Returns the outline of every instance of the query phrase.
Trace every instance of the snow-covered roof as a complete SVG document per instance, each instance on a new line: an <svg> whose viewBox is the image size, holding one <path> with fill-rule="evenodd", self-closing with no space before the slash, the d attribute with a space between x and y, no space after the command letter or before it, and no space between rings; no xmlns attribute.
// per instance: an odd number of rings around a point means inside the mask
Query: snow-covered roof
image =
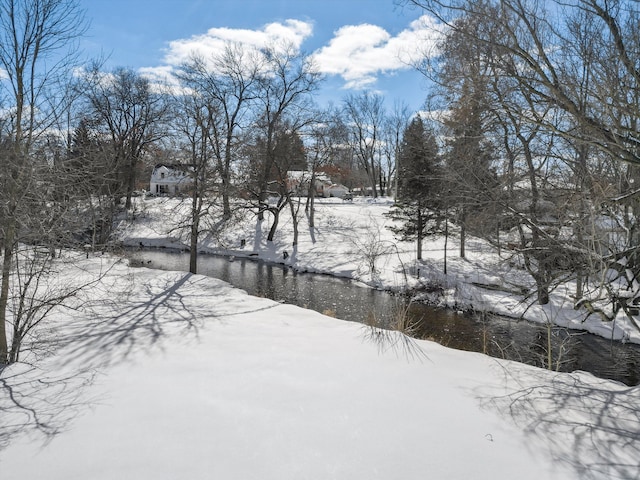
<svg viewBox="0 0 640 480"><path fill-rule="evenodd" d="M189 181L191 176L191 167L187 165L177 164L172 165L164 164L159 164L154 167L151 176L151 183L175 183Z"/></svg>
<svg viewBox="0 0 640 480"><path fill-rule="evenodd" d="M309 171L297 170L291 170L287 172L287 176L290 180L301 181L308 181L312 178L313 174ZM316 172L314 177L316 182L332 183L328 175L321 173Z"/></svg>

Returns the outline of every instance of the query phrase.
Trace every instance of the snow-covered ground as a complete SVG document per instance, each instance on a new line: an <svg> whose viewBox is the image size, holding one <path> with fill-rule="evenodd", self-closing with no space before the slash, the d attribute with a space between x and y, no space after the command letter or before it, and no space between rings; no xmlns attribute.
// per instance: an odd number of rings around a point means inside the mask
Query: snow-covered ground
<svg viewBox="0 0 640 480"><path fill-rule="evenodd" d="M288 208L283 211L274 242L266 241L271 221L270 215L260 224L252 212L244 211L244 215L221 231L217 223L212 229L215 233L203 237L200 243L202 252L239 256L252 256L268 261L284 263L302 271L320 272L356 279L375 287L389 290L437 285L445 288L429 297L429 301L455 308L488 311L541 323L550 322L564 327L585 330L608 338L640 343L640 332L621 311L615 322L605 322L596 314L585 319L586 311L573 309L575 286L571 281L553 291L550 303L544 306L535 304L534 281L505 251L500 257L494 248L477 238L467 238L466 259L459 258L459 239L453 227L447 246L447 276L444 271L445 236L434 236L426 239L423 248L423 262L416 263L416 246L414 242L399 242L388 228L393 222L387 215L394 202L388 198L375 199L356 197L353 202L344 202L338 198L316 199L315 228L310 230L302 204L299 223L300 234L297 249L292 249L293 225ZM139 197L134 221L123 221L119 229L120 240L126 245L185 248L189 245L188 230L181 226L180 215L188 215L189 201L170 198L147 198ZM376 272L372 274L369 263L374 256Z"/></svg>
<svg viewBox="0 0 640 480"><path fill-rule="evenodd" d="M5 368L0 375L0 469L3 478L38 480L313 479L562 480L638 479L640 470L640 387L628 387L580 373L564 374L450 349L422 340L401 349L399 333L388 333L382 344L363 326L249 295L220 281L203 276L130 267L107 256L86 258L81 254L72 262L59 267L61 277L80 283L104 273L99 284L80 295L70 307L53 311L35 349L25 353L24 362ZM303 253L303 243L295 261L348 273L358 271L357 262L325 258L325 253ZM334 230L352 232L336 206ZM317 238L338 235L319 227ZM350 249L347 236L334 250ZM383 270L381 283L393 279ZM151 242L150 226L142 238ZM363 206L344 206L354 211Z"/></svg>

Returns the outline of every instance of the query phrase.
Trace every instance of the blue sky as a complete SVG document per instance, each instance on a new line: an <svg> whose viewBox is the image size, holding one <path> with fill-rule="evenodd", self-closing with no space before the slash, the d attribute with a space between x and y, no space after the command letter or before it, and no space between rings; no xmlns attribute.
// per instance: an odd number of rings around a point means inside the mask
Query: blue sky
<svg viewBox="0 0 640 480"><path fill-rule="evenodd" d="M318 100L339 102L345 95L367 89L383 94L390 105L397 100L406 102L412 110L419 110L427 94L425 80L418 72L408 66L409 62L432 44L435 30L430 18L423 16L420 10L397 7L392 0L80 0L91 25L81 47L89 57L108 56L107 69L119 66L129 67L151 76L162 74L179 64L190 52L197 50L206 55L214 52L225 41L231 39L256 45L273 38L285 38L294 42L302 51L314 55L317 64L326 77Z"/></svg>

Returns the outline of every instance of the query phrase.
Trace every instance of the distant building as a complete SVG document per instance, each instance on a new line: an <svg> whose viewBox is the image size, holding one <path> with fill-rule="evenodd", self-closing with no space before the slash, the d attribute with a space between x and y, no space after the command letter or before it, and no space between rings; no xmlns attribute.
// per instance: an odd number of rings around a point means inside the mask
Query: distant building
<svg viewBox="0 0 640 480"><path fill-rule="evenodd" d="M347 187L341 184L333 184L325 190L325 196L332 197L343 198L351 192Z"/></svg>
<svg viewBox="0 0 640 480"><path fill-rule="evenodd" d="M316 196L325 197L337 197L341 198L349 192L349 189L343 185L333 183L329 177L323 173L316 173L313 182ZM309 188L311 183L312 173L307 171L292 170L287 172L287 187L297 195L308 196L309 192Z"/></svg>
<svg viewBox="0 0 640 480"><path fill-rule="evenodd" d="M149 193L157 195L179 195L188 191L193 183L193 179L191 174L191 170L189 166L177 164L173 165L165 164L157 164L154 168L151 175Z"/></svg>

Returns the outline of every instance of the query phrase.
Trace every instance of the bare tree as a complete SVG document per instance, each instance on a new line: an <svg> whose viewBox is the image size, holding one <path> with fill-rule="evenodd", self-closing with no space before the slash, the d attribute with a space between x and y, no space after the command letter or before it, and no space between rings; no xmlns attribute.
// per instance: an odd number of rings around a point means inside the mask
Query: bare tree
<svg viewBox="0 0 640 480"><path fill-rule="evenodd" d="M111 73L103 73L96 64L86 75L81 87L88 104L88 113L92 118L96 127L101 129L105 138L109 138L112 151L112 162L116 174L115 203L119 203L120 195L125 196L125 208L129 211L137 177L137 171L143 155L152 144L166 135L163 125L168 111L168 106L164 95L153 90L149 80L129 69L117 68Z"/></svg>
<svg viewBox="0 0 640 480"><path fill-rule="evenodd" d="M379 182L380 177L383 134L386 115L384 104L384 99L381 95L368 92L364 92L358 95L353 94L346 97L344 101L344 121L350 132L350 144L359 165L365 171L373 197L377 198L379 193L383 195L382 188Z"/></svg>
<svg viewBox="0 0 640 480"><path fill-rule="evenodd" d="M296 133L306 125L312 117L311 95L317 88L321 77L308 56L298 53L293 45L281 47L270 47L263 50L265 62L261 77L258 96L256 129L255 134L262 144L259 171L254 197L258 204L258 218L263 219L264 212L269 210L268 198L270 194L269 183L276 169L278 136L286 131L292 134ZM268 238L272 240L274 231L273 227Z"/></svg>
<svg viewBox="0 0 640 480"><path fill-rule="evenodd" d="M393 187L393 194L397 199L398 177L398 157L402 142L402 136L410 122L411 116L407 105L400 102L395 102L393 109L386 119L384 131L384 140L382 144L382 153L383 161L381 165L381 171L386 179L386 194L390 195Z"/></svg>
<svg viewBox="0 0 640 480"><path fill-rule="evenodd" d="M633 165L640 163L638 131L640 78L638 67L638 11L635 2L623 0L593 0L537 2L532 0L456 0L448 2L436 0L411 0L404 2L420 6L446 24L450 37L458 37L458 44L481 53L479 64L487 78L491 102L483 108L503 135L503 153L507 162L504 206L518 226L521 253L526 267L536 281L538 302L546 304L552 283L566 270L577 279L577 296L582 296L584 284L591 274L584 269L589 265L601 269L610 264L601 257L602 249L595 240L594 219L590 213L606 203L615 218L633 218L638 212L637 206L628 203L636 193L633 187L626 189L624 207L618 202L604 202L598 196L590 169L604 158ZM635 263L625 250L611 254L613 259ZM561 230L574 232L570 240L557 235ZM515 181L526 187L516 194ZM545 225L550 214L554 217L553 226ZM431 63L422 70L426 73L431 72ZM516 202L527 208L516 208ZM630 215L619 215L625 209Z"/></svg>
<svg viewBox="0 0 640 480"><path fill-rule="evenodd" d="M306 167L306 158L304 145L299 135L287 124L277 126L277 130L272 133L272 139L269 146L265 138L258 138L256 143L253 147L256 154L256 158L262 160L255 166L260 170L268 160L271 166L269 173L267 185L267 196L277 199L273 202L268 199L258 204L258 210L262 212L269 212L272 217L272 221L267 238L268 241L273 241L278 227L281 213L288 205L291 210L294 229L294 245L297 244L298 232L298 221L297 212L299 208L299 203L294 205L294 197L300 195L303 185L308 185L310 180ZM299 178L292 178L294 170L300 174ZM259 171L258 175L264 174Z"/></svg>
<svg viewBox="0 0 640 480"><path fill-rule="evenodd" d="M312 230L315 226L315 204L317 179L323 170L328 170L345 146L345 130L340 118L339 113L330 107L326 110L317 112L314 121L305 129L304 136L306 140L307 168L310 174L309 183L309 188L305 210L308 217L309 226Z"/></svg>
<svg viewBox="0 0 640 480"><path fill-rule="evenodd" d="M186 87L195 91L204 99L209 109L209 138L219 174L224 218L228 220L231 216L230 196L233 185L233 166L239 158L240 142L243 130L247 129L253 121L254 111L253 107L256 99L259 80L264 60L258 52L248 49L240 44L229 43L221 53L209 59L194 56L187 64L183 65L179 76Z"/></svg>
<svg viewBox="0 0 640 480"><path fill-rule="evenodd" d="M571 116L573 122L564 128L548 123L546 117L532 117L541 125L568 138L589 139L589 144L620 160L636 164L640 162L639 141L633 120L638 117L640 107L629 99L634 98L640 83L640 70L638 66L638 12L634 0L579 0L573 3L556 0L545 2L530 0L455 0L451 1L431 0L400 0L399 3L414 5L424 9L452 30L457 31L471 44L482 45L485 50L492 52L491 61L505 75L517 82L540 104L550 104ZM580 14L583 22L590 22L589 41L593 47L587 51L590 57L588 63L574 47L581 41L575 35L581 31L572 25L576 18L576 12ZM462 17L471 17L489 28L469 30L456 21ZM589 63L591 70L590 82L579 88L574 88L581 82L582 70L573 67ZM584 108L585 87L588 89L589 108ZM501 31L502 35L495 35L496 29Z"/></svg>
<svg viewBox="0 0 640 480"><path fill-rule="evenodd" d="M2 281L0 287L0 362L5 363L10 359L7 344L6 327L11 273L14 266L14 253L23 232L22 223L24 212L20 207L24 194L34 187L34 162L32 149L35 142L51 127L62 112L61 105L66 99L62 96L68 91L61 87L75 59L73 52L75 41L85 30L84 18L78 2L71 0L40 0L36 1L0 0L0 66L7 78L0 81L1 97L5 102L2 121L2 141L7 152L1 173L3 186L2 193L2 232L3 248Z"/></svg>
<svg viewBox="0 0 640 480"><path fill-rule="evenodd" d="M216 113L207 99L194 92L193 94L178 95L174 100L174 123L177 133L178 141L185 158L181 167L187 170L192 182L190 186L190 204L188 222L190 245L190 273L197 273L198 243L202 228L202 220L209 213L214 189L217 177L215 165L211 133L212 127L211 123L215 121Z"/></svg>

